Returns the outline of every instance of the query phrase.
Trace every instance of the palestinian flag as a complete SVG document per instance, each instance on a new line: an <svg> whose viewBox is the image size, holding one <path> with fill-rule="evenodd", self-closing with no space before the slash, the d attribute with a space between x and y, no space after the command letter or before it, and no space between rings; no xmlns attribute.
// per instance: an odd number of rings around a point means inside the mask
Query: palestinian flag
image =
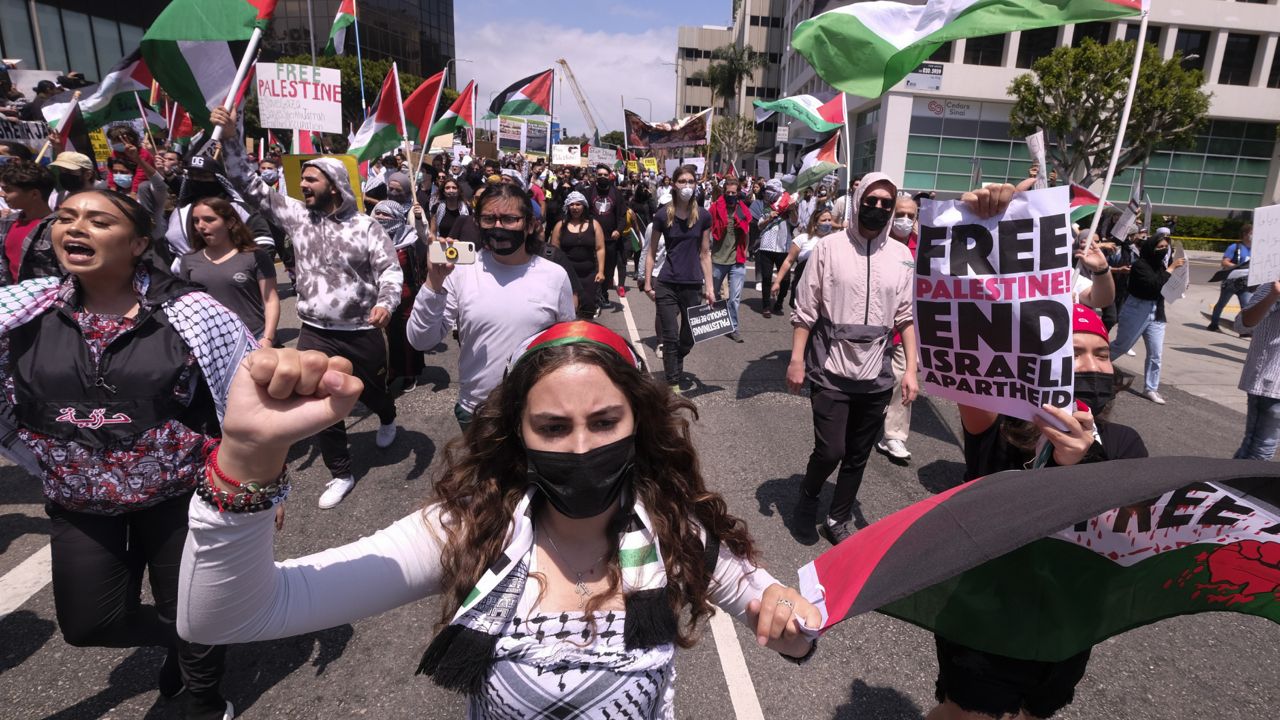
<svg viewBox="0 0 1280 720"><path fill-rule="evenodd" d="M1272 463L1185 457L1108 461L1103 472L1094 464L1001 473L964 484L895 513L861 531L800 570L800 591L824 613L823 629L862 612L877 610L920 626L950 640L988 652L1030 660L1064 660L1112 636L1169 617L1218 610L1252 614L1280 623L1280 468Z"/></svg>
<svg viewBox="0 0 1280 720"><path fill-rule="evenodd" d="M401 144L406 136L405 129L401 124L402 117L398 73L395 62L384 80L376 107L356 132L351 141L348 153L353 155L360 161L375 159Z"/></svg>
<svg viewBox="0 0 1280 720"><path fill-rule="evenodd" d="M1149 0L943 0L930 0L913 6L898 2L861 2L829 10L797 25L791 40L793 48L808 60L820 77L839 90L868 98L877 98L894 86L945 42L958 39L1140 15L1149 5Z"/></svg>
<svg viewBox="0 0 1280 720"><path fill-rule="evenodd" d="M554 73L551 69L519 80L495 95L485 119L493 119L500 115L515 116L550 115L551 92Z"/></svg>
<svg viewBox="0 0 1280 720"><path fill-rule="evenodd" d="M1070 187L1070 212L1072 223L1077 222L1097 211L1099 204L1099 197L1082 186L1072 183ZM1109 201L1106 206L1112 206Z"/></svg>
<svg viewBox="0 0 1280 720"><path fill-rule="evenodd" d="M355 0L342 0L336 15L329 36L329 40L324 50L326 54L344 55L346 38L348 28L357 22Z"/></svg>
<svg viewBox="0 0 1280 720"><path fill-rule="evenodd" d="M833 172L841 165L838 159L838 146L841 133L835 130L803 149L799 167L795 170L794 177L789 185L784 182L785 189L793 195L807 188L817 184L827 175Z"/></svg>
<svg viewBox="0 0 1280 720"><path fill-rule="evenodd" d="M442 117L431 126L425 145L429 144L432 138L444 135L454 134L464 127L474 127L474 109L475 83L473 80L465 87Z"/></svg>
<svg viewBox="0 0 1280 720"><path fill-rule="evenodd" d="M404 115L407 126L407 137L413 140L417 140L425 146L427 132L430 128L433 117L438 105L441 92L443 88L445 72L441 71L425 80L404 102Z"/></svg>
<svg viewBox="0 0 1280 720"><path fill-rule="evenodd" d="M209 108L222 104L230 93L240 59L255 28L265 29L275 9L276 0L174 0L160 14L144 35L140 51L163 90L187 110L196 124L209 128Z"/></svg>
<svg viewBox="0 0 1280 720"><path fill-rule="evenodd" d="M170 141L177 139L188 138L195 135L195 129L189 113L180 106L175 104L174 118L171 127Z"/></svg>
<svg viewBox="0 0 1280 720"><path fill-rule="evenodd" d="M59 127L55 129L54 136L51 140L51 144L56 152L78 152L88 156L96 166L97 161L89 134L90 130L84 119L78 101L73 101L69 110L64 113Z"/></svg>
<svg viewBox="0 0 1280 720"><path fill-rule="evenodd" d="M90 130L102 127L111 122L134 122L143 117L138 105L143 104L147 124L154 128L167 128L167 123L164 117L153 110L147 102L151 94L152 76L139 50L135 50L109 70L101 82L80 90L79 109L86 125ZM42 107L42 113L52 129L58 131L72 106L73 91L67 91L52 98Z"/></svg>
<svg viewBox="0 0 1280 720"><path fill-rule="evenodd" d="M837 93L835 97L825 103L813 96L808 94L785 97L775 101L755 100L755 122L759 124L778 112L801 121L817 133L825 133L839 128L843 125L845 117L844 93Z"/></svg>

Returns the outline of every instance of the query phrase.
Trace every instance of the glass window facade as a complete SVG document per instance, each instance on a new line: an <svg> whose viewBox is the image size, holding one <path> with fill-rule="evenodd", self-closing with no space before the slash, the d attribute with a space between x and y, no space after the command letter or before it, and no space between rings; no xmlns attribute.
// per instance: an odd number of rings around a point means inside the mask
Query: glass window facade
<svg viewBox="0 0 1280 720"><path fill-rule="evenodd" d="M26 2L22 0L0 0L0 54L5 58L27 60L25 67L35 67L35 43ZM24 94L29 89L23 89Z"/></svg>
<svg viewBox="0 0 1280 720"><path fill-rule="evenodd" d="M152 0L135 0L126 8L102 7L109 18L64 7L70 5L93 9L95 4L88 2L51 4L47 3L29 3L24 0L0 0L0 56L22 59L24 68L58 71L76 70L82 72L89 80L97 81L127 53L136 49L144 33L143 26L151 22L167 2ZM32 8L38 25L44 56L42 64L36 49L31 12Z"/></svg>
<svg viewBox="0 0 1280 720"><path fill-rule="evenodd" d="M1110 23L1102 22L1091 22L1074 25L1072 45L1074 47L1080 47L1084 40L1091 39L1100 44L1105 44L1109 43L1112 37L1112 28Z"/></svg>
<svg viewBox="0 0 1280 720"><path fill-rule="evenodd" d="M1031 68L1035 61L1051 53L1057 45L1059 31L1057 27L1021 31L1017 58L1016 61L1017 67L1027 69Z"/></svg>
<svg viewBox="0 0 1280 720"><path fill-rule="evenodd" d="M968 38L965 45L964 62L968 64L990 66L998 66L1002 64L1006 35L990 35L980 37Z"/></svg>
<svg viewBox="0 0 1280 720"><path fill-rule="evenodd" d="M951 103L934 104L942 114L915 114L912 118L907 150L903 187L912 191L933 190L947 192L961 192L971 189L974 159L980 164L984 182L1016 182L1026 177L1030 159L1024 141L1009 139L1009 125L1006 113L991 111L998 106L972 102L952 114Z"/></svg>
<svg viewBox="0 0 1280 720"><path fill-rule="evenodd" d="M1178 28L1174 44L1175 51L1182 54L1184 67L1203 70L1207 58L1210 33L1206 31Z"/></svg>
<svg viewBox="0 0 1280 720"><path fill-rule="evenodd" d="M1251 77L1259 47L1259 36L1251 34L1231 33L1227 37L1218 80L1219 84L1236 85L1248 85Z"/></svg>

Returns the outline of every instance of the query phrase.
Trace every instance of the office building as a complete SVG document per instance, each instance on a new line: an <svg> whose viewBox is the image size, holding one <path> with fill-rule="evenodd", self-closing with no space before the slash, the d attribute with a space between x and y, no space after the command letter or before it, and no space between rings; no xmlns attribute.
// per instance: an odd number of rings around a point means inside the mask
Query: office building
<svg viewBox="0 0 1280 720"><path fill-rule="evenodd" d="M1146 190L1159 213L1223 215L1277 202L1280 170L1276 127L1280 116L1280 7L1275 0L1181 0L1154 4L1146 37L1167 60L1179 51L1185 64L1205 71L1204 91L1212 94L1209 116L1191 148L1158 150L1151 158L1146 172ZM877 169L901 179L904 189L957 193L969 188L974 157L980 162L984 181L1015 181L1026 176L1030 159L1023 138L1010 138L1008 86L1037 60L1059 46L1077 45L1086 37L1103 43L1137 38L1137 18L959 40L941 47L931 59L933 74L902 81L879 99L848 97L848 110L853 130L853 173ZM834 91L815 74L804 58L787 49L782 55L782 95L807 93L828 97ZM796 25L820 11L851 3L789 0L785 20L788 38ZM1109 199L1127 200L1137 172L1132 170L1118 175ZM792 123L791 157L808 134L802 124Z"/></svg>

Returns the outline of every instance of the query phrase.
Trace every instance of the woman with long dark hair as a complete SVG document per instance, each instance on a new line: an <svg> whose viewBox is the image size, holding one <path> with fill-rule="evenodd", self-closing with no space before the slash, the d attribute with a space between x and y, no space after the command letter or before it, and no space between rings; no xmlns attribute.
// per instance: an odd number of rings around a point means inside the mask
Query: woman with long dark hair
<svg viewBox="0 0 1280 720"><path fill-rule="evenodd" d="M256 343L241 320L211 297L144 260L151 238L151 216L133 199L112 191L84 191L67 198L56 211L52 247L68 278L40 278L0 288L0 387L4 408L0 415L0 453L41 479L50 519L54 602L60 629L69 645L101 647L161 646L170 649L157 681L164 698L186 692L187 718L231 718L234 712L218 691L224 667L224 648L187 642L175 634L179 561L187 531L187 505L205 471L206 443L219 435L232 377ZM145 570L155 604L141 605L140 590Z"/></svg>
<svg viewBox="0 0 1280 720"><path fill-rule="evenodd" d="M208 502L192 502L192 533L183 564L183 636L209 641L244 642L294 635L353 621L435 594L444 601L439 625L417 668L439 684L467 694L470 718L544 717L571 702L575 717L606 717L620 708L633 718L671 718L675 648L694 644L700 624L718 605L752 628L760 642L791 658L806 658L815 646L797 621L813 626L820 613L796 592L779 584L755 563L756 550L743 522L729 514L723 498L707 489L689 431L695 408L650 379L627 342L603 326L581 321L558 324L533 336L513 352L506 377L481 406L466 434L449 442L431 503L369 538L279 566L272 561L270 519L263 514L237 517ZM275 478L291 445L347 410L360 391L344 360L293 351L263 350L237 377L229 425L210 482L211 496L234 502L238 484Z"/></svg>
<svg viewBox="0 0 1280 720"><path fill-rule="evenodd" d="M1146 350L1143 397L1158 405L1164 405L1165 401L1159 393L1164 338L1166 326L1165 304L1162 289L1171 276L1171 272L1185 264L1185 258L1172 259L1168 228L1160 228L1155 235L1142 243L1138 257L1131 267L1128 286L1129 296L1119 313L1115 339L1111 345L1112 357L1126 354L1142 337Z"/></svg>
<svg viewBox="0 0 1280 720"><path fill-rule="evenodd" d="M187 234L194 250L180 259L177 273L181 278L203 286L213 297L237 314L261 344L274 345L280 313L275 267L268 252L255 244L252 234L229 201L213 196L193 203L189 214Z"/></svg>

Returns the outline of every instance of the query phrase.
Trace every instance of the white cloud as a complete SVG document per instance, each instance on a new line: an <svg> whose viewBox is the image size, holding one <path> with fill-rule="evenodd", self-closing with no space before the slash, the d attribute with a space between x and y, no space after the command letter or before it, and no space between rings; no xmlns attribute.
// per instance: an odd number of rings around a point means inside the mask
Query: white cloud
<svg viewBox="0 0 1280 720"><path fill-rule="evenodd" d="M601 133L622 129L621 95L625 95L628 109L646 116L651 104L654 118L669 119L675 109L675 61L677 32L674 27L653 29L639 33L594 32L542 22L489 22L475 27L458 26L458 56L472 61L456 63L460 86L475 78L478 88L478 114L483 115L492 94L523 77L550 67L556 67L555 112L563 127L575 134L590 134L568 82L554 61L566 58L587 98Z"/></svg>

